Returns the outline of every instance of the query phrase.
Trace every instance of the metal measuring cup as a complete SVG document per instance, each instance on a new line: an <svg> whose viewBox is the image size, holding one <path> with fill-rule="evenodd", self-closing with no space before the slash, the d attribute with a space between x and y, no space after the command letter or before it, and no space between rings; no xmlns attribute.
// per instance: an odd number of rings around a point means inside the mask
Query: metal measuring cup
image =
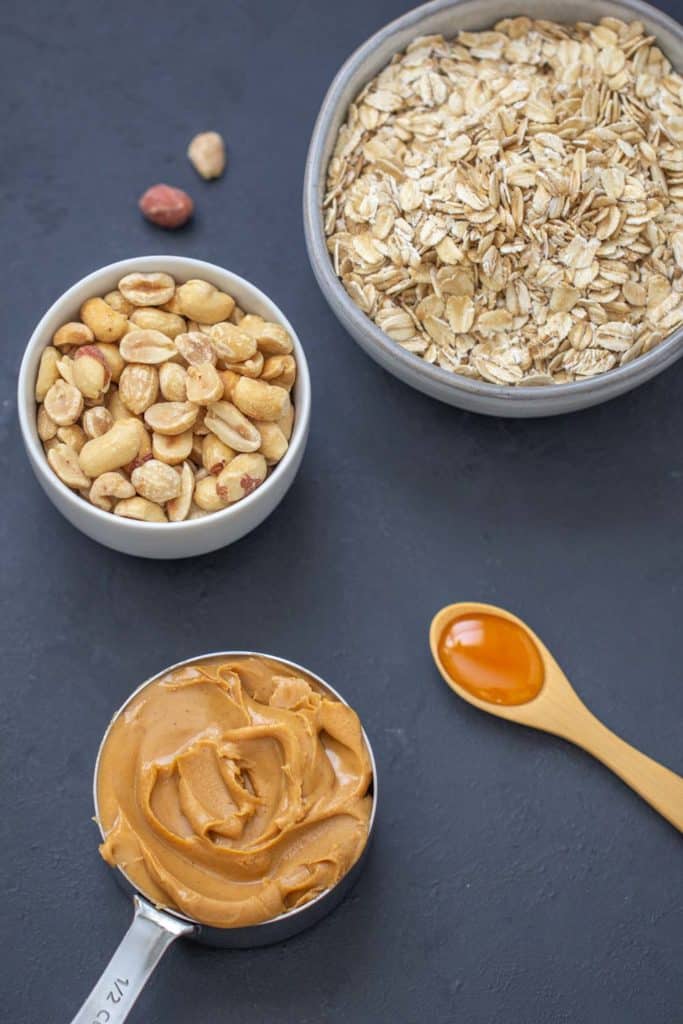
<svg viewBox="0 0 683 1024"><path fill-rule="evenodd" d="M267 921L243 927L221 928L205 925L177 911L157 909L140 893L120 867L115 868L117 880L124 890L133 895L134 911L133 921L97 983L74 1018L71 1024L121 1024L127 1017L142 989L166 950L175 939L182 936L210 946L226 948L245 948L263 946L285 940L315 924L338 905L358 878L366 858L374 826L377 803L377 771L373 750L364 729L363 736L372 767L372 807L365 846L359 858L347 873L332 887L302 906ZM98 777L101 754L113 724L141 691L169 672L187 665L212 659L227 659L248 657L265 658L312 680L321 691L348 705L336 690L312 672L291 661L256 652L230 651L193 657L166 668L146 681L131 694L113 717L102 739L96 759L93 782L95 817L103 839L98 803Z"/></svg>

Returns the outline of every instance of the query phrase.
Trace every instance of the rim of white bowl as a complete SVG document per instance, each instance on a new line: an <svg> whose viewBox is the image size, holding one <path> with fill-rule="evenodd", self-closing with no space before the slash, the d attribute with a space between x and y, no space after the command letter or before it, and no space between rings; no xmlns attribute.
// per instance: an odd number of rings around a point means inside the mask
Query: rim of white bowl
<svg viewBox="0 0 683 1024"><path fill-rule="evenodd" d="M149 256L131 257L102 266L76 281L50 305L43 315L30 336L23 354L18 378L17 403L20 428L24 442L36 457L35 464L50 484L56 486L72 506L110 525L113 520L124 529L134 532L140 530L150 532L162 531L193 532L231 516L237 510L244 511L264 498L273 485L272 481L281 469L295 459L300 448L305 443L311 404L310 374L303 346L293 326L277 304L263 291L245 278L219 265L200 259L169 254L158 254ZM56 307L62 304L67 305L77 291L90 282L94 288L103 275L113 272L130 273L141 267L147 271L159 261L177 263L179 276L184 272L182 268L199 273L202 269L228 275L232 282L245 289L276 312L278 321L288 330L292 338L297 362L296 398L294 424L287 452L262 484L248 496L223 509L192 520L156 523L130 519L105 511L90 503L62 482L49 465L37 433L35 412L36 404L33 398L26 402L24 396L29 369L30 357L35 349L47 346L51 342L43 337L46 323ZM100 293L93 289L93 297Z"/></svg>
<svg viewBox="0 0 683 1024"><path fill-rule="evenodd" d="M683 326L679 327L648 352L626 364L585 380L544 386L502 385L470 379L426 362L402 348L385 333L353 302L334 271L326 243L322 205L328 163L331 159L337 120L343 103L339 126L343 123L350 102L344 102L344 93L349 83L372 57L380 44L411 29L418 35L425 19L451 8L477 8L480 0L431 0L380 27L346 59L330 84L315 122L306 160L303 196L305 239L313 272L324 295L336 315L367 339L367 352L374 347L385 359L380 365L392 372L386 364L394 362L408 376L417 377L454 393L466 394L477 400L500 399L512 405L535 404L538 409L528 415L540 415L561 398L597 395L604 390L606 394L595 402L606 400L630 388L619 386L631 381L633 388L664 370L683 354ZM595 18L616 14L617 9L645 19L672 34L683 44L683 27L666 13L641 0L609 0L603 5L607 10L596 7ZM401 41L392 52L399 53L406 44ZM400 375L409 386L418 386ZM518 13L525 14L524 3Z"/></svg>

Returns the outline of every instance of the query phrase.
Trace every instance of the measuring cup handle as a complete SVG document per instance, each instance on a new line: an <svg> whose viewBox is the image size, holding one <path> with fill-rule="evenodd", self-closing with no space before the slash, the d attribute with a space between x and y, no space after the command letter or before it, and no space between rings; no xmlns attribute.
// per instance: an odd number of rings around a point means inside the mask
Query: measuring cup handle
<svg viewBox="0 0 683 1024"><path fill-rule="evenodd" d="M72 1024L120 1024L125 1020L148 979L169 945L179 936L189 934L194 930L192 925L183 923L155 908L138 896L134 897L135 911L132 923L99 980L79 1011L73 1019Z"/></svg>

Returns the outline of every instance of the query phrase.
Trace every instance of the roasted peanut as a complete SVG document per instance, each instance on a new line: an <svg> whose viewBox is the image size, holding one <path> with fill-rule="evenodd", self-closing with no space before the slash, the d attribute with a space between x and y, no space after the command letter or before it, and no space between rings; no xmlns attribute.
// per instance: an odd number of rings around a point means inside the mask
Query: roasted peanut
<svg viewBox="0 0 683 1024"><path fill-rule="evenodd" d="M216 485L217 496L232 503L250 494L265 480L267 473L267 464L263 455L256 453L238 455L225 467L217 478Z"/></svg>
<svg viewBox="0 0 683 1024"><path fill-rule="evenodd" d="M171 436L157 433L152 434L152 450L154 458L171 466L178 465L190 457L193 449L193 440L194 436L191 429L180 434Z"/></svg>
<svg viewBox="0 0 683 1024"><path fill-rule="evenodd" d="M235 306L235 307L228 320L235 325L238 326L246 315L244 311L239 306Z"/></svg>
<svg viewBox="0 0 683 1024"><path fill-rule="evenodd" d="M213 475L218 475L229 463L238 454L235 450L227 445L212 433L208 433L203 439L201 450L201 462L205 469Z"/></svg>
<svg viewBox="0 0 683 1024"><path fill-rule="evenodd" d="M180 494L180 478L178 474L170 465L153 458L135 469L131 474L131 482L140 496L162 505Z"/></svg>
<svg viewBox="0 0 683 1024"><path fill-rule="evenodd" d="M135 308L132 303L125 299L119 290L112 290L104 296L104 301L115 310L128 318Z"/></svg>
<svg viewBox="0 0 683 1024"><path fill-rule="evenodd" d="M288 449L288 441L280 427L275 422L259 421L254 422L261 435L261 445L259 450L266 460L267 464L271 466L280 461Z"/></svg>
<svg viewBox="0 0 683 1024"><path fill-rule="evenodd" d="M127 362L150 364L161 364L171 359L178 353L174 341L160 331L136 329L125 335L120 342L119 349L122 356Z"/></svg>
<svg viewBox="0 0 683 1024"><path fill-rule="evenodd" d="M173 339L187 330L186 322L183 317L155 307L139 307L130 316L130 323L143 330L156 330Z"/></svg>
<svg viewBox="0 0 683 1024"><path fill-rule="evenodd" d="M52 420L59 426L67 426L76 422L84 409L83 396L77 387L58 378L45 395L44 404L45 410Z"/></svg>
<svg viewBox="0 0 683 1024"><path fill-rule="evenodd" d="M62 355L57 364L57 368L61 378L69 384L74 385L73 372L73 359L68 355Z"/></svg>
<svg viewBox="0 0 683 1024"><path fill-rule="evenodd" d="M58 380L60 376L58 366L60 359L60 353L55 347L48 347L43 350L41 356L36 380L35 393L35 398L37 402L43 402L47 393L54 383Z"/></svg>
<svg viewBox="0 0 683 1024"><path fill-rule="evenodd" d="M275 355L266 357L261 375L261 379L269 383L282 387L286 390L290 391L296 380L296 363L293 356L289 355Z"/></svg>
<svg viewBox="0 0 683 1024"><path fill-rule="evenodd" d="M178 351L185 361L192 365L202 365L208 363L216 364L216 354L209 337L197 330L179 335L175 339L175 344Z"/></svg>
<svg viewBox="0 0 683 1024"><path fill-rule="evenodd" d="M216 368L209 362L202 365L189 365L187 372L187 400L200 405L207 405L219 401L223 396L224 389L222 380Z"/></svg>
<svg viewBox="0 0 683 1024"><path fill-rule="evenodd" d="M122 314L118 312L102 299L97 297L86 300L82 305L79 314L83 323L89 327L98 341L110 343L117 341L125 334L128 325L127 318Z"/></svg>
<svg viewBox="0 0 683 1024"><path fill-rule="evenodd" d="M260 446L261 441L260 434L252 422L243 415L232 403L225 401L220 401L208 407L205 417L205 424L209 431L213 432L222 442L238 452L256 452Z"/></svg>
<svg viewBox="0 0 683 1024"><path fill-rule="evenodd" d="M195 481L194 494L194 501L198 507L207 512L216 512L226 507L228 503L217 491L217 477L209 475L201 479Z"/></svg>
<svg viewBox="0 0 683 1024"><path fill-rule="evenodd" d="M78 454L87 441L87 437L82 427L77 424L73 424L69 426L59 427L57 431L57 437L61 442L66 444L70 447Z"/></svg>
<svg viewBox="0 0 683 1024"><path fill-rule="evenodd" d="M152 457L153 451L152 436L141 419L137 417L133 417L128 421L133 424L137 432L138 436L139 445L137 454L131 466L130 471L137 465L149 458Z"/></svg>
<svg viewBox="0 0 683 1024"><path fill-rule="evenodd" d="M255 355L257 351L257 343L254 338L231 323L218 323L211 328L210 335L211 342L217 356L229 363L235 363L244 361Z"/></svg>
<svg viewBox="0 0 683 1024"><path fill-rule="evenodd" d="M138 496L118 501L114 508L114 514L123 517L146 522L168 522L167 518L162 508L154 502Z"/></svg>
<svg viewBox="0 0 683 1024"><path fill-rule="evenodd" d="M170 436L182 433L190 429L196 421L199 410L198 406L189 402L167 402L155 404L146 410L144 416L145 421L152 431Z"/></svg>
<svg viewBox="0 0 683 1024"><path fill-rule="evenodd" d="M119 280L118 289L127 301L136 307L153 307L161 305L171 300L175 292L175 281L168 273L130 273Z"/></svg>
<svg viewBox="0 0 683 1024"><path fill-rule="evenodd" d="M92 331L85 323L77 322L70 322L61 326L55 333L53 340L53 345L58 348L69 346L90 345L94 340L94 335Z"/></svg>
<svg viewBox="0 0 683 1024"><path fill-rule="evenodd" d="M139 198L138 205L140 210L147 220L163 228L174 229L181 227L189 220L193 213L194 205L190 196L182 190L165 184L157 184L152 186Z"/></svg>
<svg viewBox="0 0 683 1024"><path fill-rule="evenodd" d="M180 307L180 312L185 316L200 323L213 324L228 318L234 309L235 303L231 296L220 291L207 281L192 279L179 286L176 293Z"/></svg>
<svg viewBox="0 0 683 1024"><path fill-rule="evenodd" d="M294 408L290 401L290 405L277 422L278 427L279 426L288 442L291 438L294 422Z"/></svg>
<svg viewBox="0 0 683 1024"><path fill-rule="evenodd" d="M243 376L237 383L233 391L233 402L244 414L259 420L276 421L282 417L290 403L289 393L285 389L272 385L260 380L252 380Z"/></svg>
<svg viewBox="0 0 683 1024"><path fill-rule="evenodd" d="M37 429L39 438L44 442L49 440L55 437L59 428L57 424L53 421L45 409L43 405L38 408L37 421Z"/></svg>
<svg viewBox="0 0 683 1024"><path fill-rule="evenodd" d="M77 349L74 357L72 373L73 377L73 383L86 398L100 402L111 384L111 373L106 358L96 346L86 345Z"/></svg>
<svg viewBox="0 0 683 1024"><path fill-rule="evenodd" d="M122 372L119 384L119 398L129 410L135 414L142 414L148 408L156 402L159 390L159 376L156 366L145 364L129 363Z"/></svg>
<svg viewBox="0 0 683 1024"><path fill-rule="evenodd" d="M159 381L161 393L163 397L166 401L177 402L185 402L187 399L187 374L185 368L176 363L170 362L165 362L159 368Z"/></svg>
<svg viewBox="0 0 683 1024"><path fill-rule="evenodd" d="M232 400L232 393L237 382L240 378L240 375L231 370L219 370L219 374L223 383L224 389L224 397L228 399Z"/></svg>
<svg viewBox="0 0 683 1024"><path fill-rule="evenodd" d="M108 432L90 440L85 444L79 455L80 466L89 477L94 478L106 472L120 468L131 462L138 453L140 445L139 427L131 419L116 422Z"/></svg>
<svg viewBox="0 0 683 1024"><path fill-rule="evenodd" d="M108 431L113 425L114 420L109 410L102 406L96 406L86 410L85 411L82 418L82 423L85 434L91 439L100 436Z"/></svg>
<svg viewBox="0 0 683 1024"><path fill-rule="evenodd" d="M259 349L264 355L283 355L291 353L293 348L293 342L287 330L279 324L268 322L255 314L247 314L240 323L240 329L255 338Z"/></svg>
<svg viewBox="0 0 683 1024"><path fill-rule="evenodd" d="M96 343L95 347L103 356L109 369L111 375L111 379L114 383L118 383L122 371L126 364L119 350L118 345L109 343Z"/></svg>
<svg viewBox="0 0 683 1024"><path fill-rule="evenodd" d="M106 397L106 408L114 421L125 420L131 418L131 413L122 401L118 393L118 389L110 389Z"/></svg>
<svg viewBox="0 0 683 1024"><path fill-rule="evenodd" d="M166 507L168 518L170 522L179 522L187 519L191 508L195 484L194 474L190 465L186 460L183 464L180 474L180 493L176 498L169 500Z"/></svg>
<svg viewBox="0 0 683 1024"><path fill-rule="evenodd" d="M240 376L245 376L254 379L260 378L264 363L264 358L261 352L257 351L254 356L239 363L231 363L221 360L221 368L225 370L229 370L234 372Z"/></svg>
<svg viewBox="0 0 683 1024"><path fill-rule="evenodd" d="M112 503L111 499L121 500L135 497L135 489L132 483L119 471L104 472L94 480L88 495L90 502L105 511L111 511Z"/></svg>
<svg viewBox="0 0 683 1024"><path fill-rule="evenodd" d="M58 443L47 450L48 463L63 483L73 489L90 488L90 480L83 470L79 463L79 456L68 444Z"/></svg>
<svg viewBox="0 0 683 1024"><path fill-rule="evenodd" d="M208 513L206 510L202 509L193 502L190 507L190 511L187 517L188 520L192 520L202 518L204 518Z"/></svg>
<svg viewBox="0 0 683 1024"><path fill-rule="evenodd" d="M207 131L195 135L188 146L187 156L199 174L206 180L220 177L225 169L225 148L223 140L220 134L214 131Z"/></svg>

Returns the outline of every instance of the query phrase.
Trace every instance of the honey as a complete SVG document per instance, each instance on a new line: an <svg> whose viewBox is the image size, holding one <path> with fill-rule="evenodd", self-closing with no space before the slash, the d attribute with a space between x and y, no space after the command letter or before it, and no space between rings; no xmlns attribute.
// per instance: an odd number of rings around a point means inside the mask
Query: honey
<svg viewBox="0 0 683 1024"><path fill-rule="evenodd" d="M526 631L517 623L498 615L475 611L455 617L444 629L439 640L438 653L443 667L456 684L481 701L502 705L516 705L525 703L536 697L543 686L544 676L543 662L536 646Z"/></svg>

